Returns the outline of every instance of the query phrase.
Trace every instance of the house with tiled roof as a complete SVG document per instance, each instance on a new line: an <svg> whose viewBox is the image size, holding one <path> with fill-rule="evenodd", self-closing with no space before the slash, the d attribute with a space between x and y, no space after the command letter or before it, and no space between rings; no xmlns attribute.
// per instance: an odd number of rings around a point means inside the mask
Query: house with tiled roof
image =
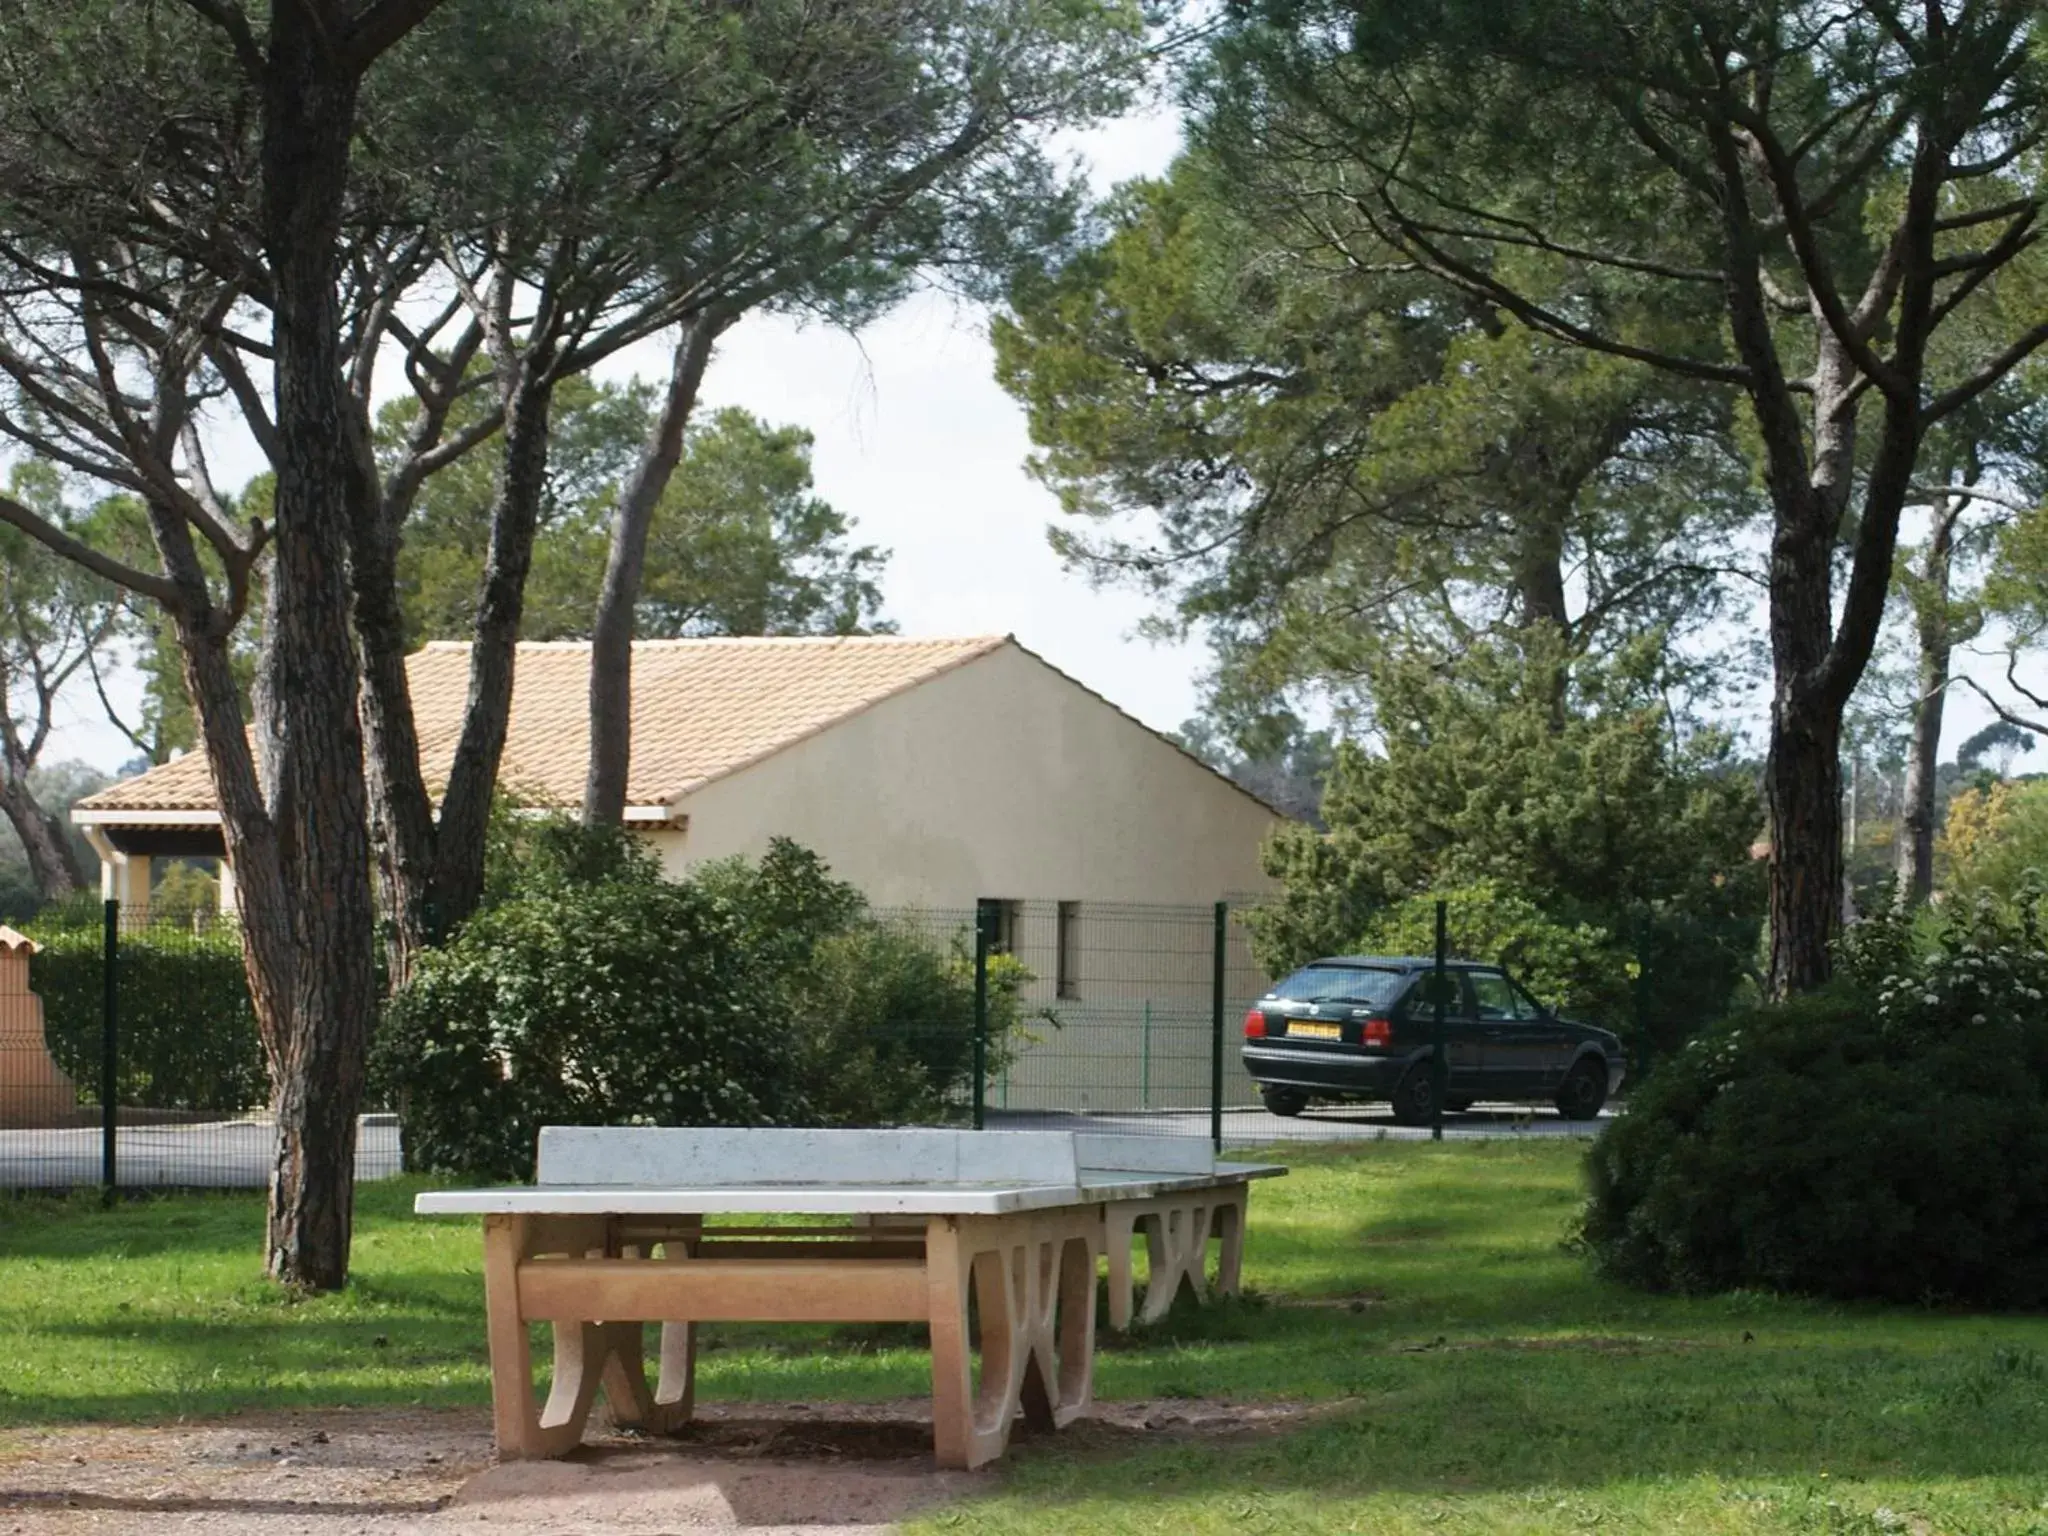
<svg viewBox="0 0 2048 1536"><path fill-rule="evenodd" d="M878 904L961 908L983 899L1195 904L1262 887L1258 847L1280 817L1271 808L1005 635L938 640L882 636L649 640L634 645L632 744L626 815L675 874L708 859L761 852L776 835L810 846ZM79 801L72 814L101 856L105 895L143 906L152 858L219 858L223 841L204 754L189 753ZM524 806L567 809L580 806L587 766L587 643L522 643L499 782ZM468 686L468 645L435 641L407 659L424 771L437 794L456 750Z"/></svg>
<svg viewBox="0 0 2048 1536"><path fill-rule="evenodd" d="M1035 979L1032 999L1062 1018L1057 1050L1029 1050L995 1087L997 1102L1014 1107L1164 1107L1207 1103L1212 1021L1213 903L1264 889L1259 850L1281 814L1007 636L931 639L888 637L649 640L633 648L632 746L625 817L676 876L707 860L762 853L780 835L812 849L881 908L910 908L957 933L960 917L989 902L998 946L1019 955ZM146 904L153 859L221 857L223 840L204 756L190 753L80 801L72 813L102 857L105 895L132 907ZM522 806L580 808L588 760L588 645L521 644L500 783ZM407 659L426 780L440 793L459 737L468 685L468 646L434 642ZM1242 929L1230 924L1227 945L1233 997L1259 993ZM232 872L221 864L224 901L232 902Z"/></svg>

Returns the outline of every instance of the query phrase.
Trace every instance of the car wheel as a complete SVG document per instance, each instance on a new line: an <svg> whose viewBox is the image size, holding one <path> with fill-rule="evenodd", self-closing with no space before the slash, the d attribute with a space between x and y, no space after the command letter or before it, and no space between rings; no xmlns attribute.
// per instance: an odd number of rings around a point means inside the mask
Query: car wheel
<svg viewBox="0 0 2048 1536"><path fill-rule="evenodd" d="M1299 1116L1308 1105L1309 1096L1301 1090L1286 1087L1269 1086L1261 1088L1260 1093L1265 1108L1276 1116L1291 1118Z"/></svg>
<svg viewBox="0 0 2048 1536"><path fill-rule="evenodd" d="M1403 1077L1390 1098L1394 1118L1398 1123L1409 1126L1430 1125L1433 1119L1434 1089L1433 1074L1428 1063L1418 1063Z"/></svg>
<svg viewBox="0 0 2048 1536"><path fill-rule="evenodd" d="M1607 1072L1601 1064L1586 1058L1574 1065L1559 1088L1555 1102L1561 1116L1572 1121L1588 1121L1596 1119L1605 1103L1607 1092Z"/></svg>
<svg viewBox="0 0 2048 1536"><path fill-rule="evenodd" d="M1470 1109L1475 1101L1468 1098L1447 1098L1444 1105L1446 1112L1457 1113L1462 1113Z"/></svg>

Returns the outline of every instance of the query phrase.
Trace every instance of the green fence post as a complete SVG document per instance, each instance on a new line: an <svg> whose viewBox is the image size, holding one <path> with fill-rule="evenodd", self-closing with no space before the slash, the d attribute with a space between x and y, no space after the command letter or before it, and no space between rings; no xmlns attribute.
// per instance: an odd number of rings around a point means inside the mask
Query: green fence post
<svg viewBox="0 0 2048 1536"><path fill-rule="evenodd" d="M1152 1029L1152 1001L1148 998L1144 1001L1141 1031L1141 1109L1150 1109L1150 1045Z"/></svg>
<svg viewBox="0 0 2048 1536"><path fill-rule="evenodd" d="M1212 1144L1219 1153L1223 1146L1222 1114L1224 1041L1224 998L1226 979L1227 902L1219 901L1214 904L1213 922L1210 1115Z"/></svg>
<svg viewBox="0 0 2048 1536"><path fill-rule="evenodd" d="M1440 899L1435 904L1435 965L1433 981L1432 1040L1432 1140L1441 1142L1443 1102L1447 1088L1447 1065L1445 1051L1445 1022L1447 970L1447 901Z"/></svg>
<svg viewBox="0 0 2048 1536"><path fill-rule="evenodd" d="M985 899L977 902L975 931L973 1075L972 1125L977 1131L985 1128L985 1110L988 1025L989 1021L988 970L992 908Z"/></svg>
<svg viewBox="0 0 2048 1536"><path fill-rule="evenodd" d="M103 902L103 1014L101 1080L102 1117L102 1180L104 1197L111 1202L116 1192L117 1174L118 1084L117 1078L118 1006L117 964L119 942L120 906L115 899Z"/></svg>

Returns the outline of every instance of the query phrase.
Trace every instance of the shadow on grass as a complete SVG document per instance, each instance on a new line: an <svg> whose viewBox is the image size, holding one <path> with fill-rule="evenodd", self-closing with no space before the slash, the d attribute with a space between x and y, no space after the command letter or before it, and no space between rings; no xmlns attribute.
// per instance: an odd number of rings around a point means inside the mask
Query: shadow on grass
<svg viewBox="0 0 2048 1536"><path fill-rule="evenodd" d="M101 1257L125 1259L173 1252L187 1258L236 1253L254 1254L260 1263L265 1208L262 1195L234 1191L203 1194L126 1193L107 1205L96 1192L64 1196L0 1195L0 1261L17 1258L78 1259Z"/></svg>
<svg viewBox="0 0 2048 1536"><path fill-rule="evenodd" d="M311 1317L267 1310L230 1319L164 1317L141 1314L39 1327L48 1358L60 1361L120 1361L101 1387L90 1369L61 1368L23 1376L0 1366L0 1427L71 1422L144 1422L283 1408L350 1408L392 1404L485 1407L489 1401L488 1350L480 1298L459 1316L426 1316L417 1312ZM703 1325L700 1332L698 1371L701 1395L708 1400L824 1400L923 1394L931 1381L923 1331L906 1326L776 1328L746 1325ZM535 1325L536 1394L546 1395L549 1357L545 1327ZM649 1370L658 1369L659 1328L650 1324L645 1334Z"/></svg>
<svg viewBox="0 0 2048 1536"><path fill-rule="evenodd" d="M0 1192L0 1261L15 1258L126 1258L173 1254L185 1259L247 1256L260 1271L266 1208L262 1190L135 1190L122 1191L109 1203L96 1190L54 1195L31 1192ZM395 1234L410 1242L434 1233L460 1233L480 1251L473 1220L453 1221L414 1217L411 1204L417 1193L443 1181L406 1177L358 1183L355 1195L355 1226L359 1253L367 1240Z"/></svg>

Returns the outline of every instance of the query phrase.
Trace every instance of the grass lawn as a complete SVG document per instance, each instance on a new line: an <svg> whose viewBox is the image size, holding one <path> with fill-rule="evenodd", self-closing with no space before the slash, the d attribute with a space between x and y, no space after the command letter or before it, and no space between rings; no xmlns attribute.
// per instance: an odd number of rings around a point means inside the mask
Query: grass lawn
<svg viewBox="0 0 2048 1536"><path fill-rule="evenodd" d="M1700 1300L1640 1296L1596 1282L1560 1242L1577 1201L1577 1147L1550 1141L1450 1145L1383 1143L1340 1152L1289 1151L1293 1176L1255 1189L1247 1261L1249 1302L1179 1314L1140 1341L1103 1351L1098 1395L1284 1398L1328 1405L1295 1429L1225 1442L1172 1441L1130 1455L1064 1448L1056 1437L1020 1448L989 1497L926 1517L926 1529L995 1532L1413 1531L2036 1532L2048 1536L2048 1321L1816 1305L1751 1295ZM487 1402L476 1224L412 1218L410 1183L362 1192L353 1287L345 1296L292 1301L257 1274L261 1205L250 1197L178 1198L117 1207L0 1201L0 1425L97 1419L168 1420L245 1407ZM711 1328L699 1378L706 1397L797 1400L918 1395L928 1389L926 1358L902 1329L811 1331Z"/></svg>

